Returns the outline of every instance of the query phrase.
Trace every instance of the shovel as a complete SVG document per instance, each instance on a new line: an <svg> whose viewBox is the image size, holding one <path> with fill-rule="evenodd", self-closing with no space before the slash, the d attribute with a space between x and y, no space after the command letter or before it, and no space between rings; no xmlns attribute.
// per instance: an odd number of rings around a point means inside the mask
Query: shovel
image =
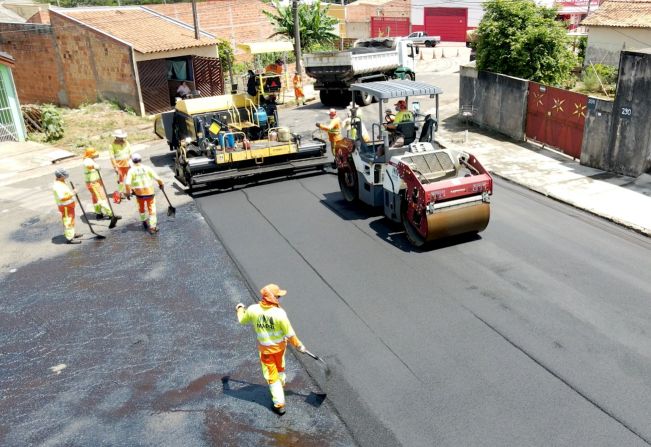
<svg viewBox="0 0 651 447"><path fill-rule="evenodd" d="M175 217L176 209L176 208L172 206L170 201L166 193L164 188L160 188L163 193L168 203L167 215L171 217Z"/></svg>
<svg viewBox="0 0 651 447"><path fill-rule="evenodd" d="M104 192L111 211L112 216L108 227L110 229L114 228L116 225L118 220L112 207L111 202L106 189L100 172L97 168L97 172L99 176L100 182L102 184L102 188Z"/></svg>
<svg viewBox="0 0 651 447"><path fill-rule="evenodd" d="M95 235L95 239L100 240L106 239L106 236L101 235L96 233L93 229L90 223L90 221L76 192L75 191L75 196L78 203L86 220L91 233ZM74 184L70 180L70 184L73 190L75 189Z"/></svg>
<svg viewBox="0 0 651 447"><path fill-rule="evenodd" d="M326 378L330 377L331 372L329 367L325 361L320 357L314 354L307 350L306 349L303 353L311 357L316 360L321 367L321 368L325 373Z"/></svg>

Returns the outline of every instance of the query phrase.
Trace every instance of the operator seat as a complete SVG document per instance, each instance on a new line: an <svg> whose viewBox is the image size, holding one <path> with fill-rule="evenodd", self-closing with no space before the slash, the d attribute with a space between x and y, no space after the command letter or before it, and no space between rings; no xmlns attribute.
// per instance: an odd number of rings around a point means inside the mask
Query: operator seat
<svg viewBox="0 0 651 447"><path fill-rule="evenodd" d="M431 142L433 138L433 134L437 129L437 123L435 119L434 119L428 114L425 119L421 133L419 138L419 142Z"/></svg>
<svg viewBox="0 0 651 447"><path fill-rule="evenodd" d="M404 139L404 145L408 145L415 141L416 137L416 127L414 122L402 122L396 125L396 134L401 134Z"/></svg>

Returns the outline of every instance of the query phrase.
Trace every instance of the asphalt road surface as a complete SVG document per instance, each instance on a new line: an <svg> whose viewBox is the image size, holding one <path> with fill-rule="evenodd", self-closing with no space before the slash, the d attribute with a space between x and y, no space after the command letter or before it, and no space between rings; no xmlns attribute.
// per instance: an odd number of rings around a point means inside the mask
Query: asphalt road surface
<svg viewBox="0 0 651 447"><path fill-rule="evenodd" d="M371 210L346 204L341 198L335 175L321 175L248 187L197 198L198 207L250 283L257 286L273 280L289 290L283 302L299 335L309 348L325 357L333 372L327 380L310 361L303 361L362 446L629 446L648 445L651 440L651 404L648 398L651 385L651 287L646 279L651 267L651 245L648 239L497 179L489 227L479 237L460 238L417 251L411 249L401 231Z"/></svg>

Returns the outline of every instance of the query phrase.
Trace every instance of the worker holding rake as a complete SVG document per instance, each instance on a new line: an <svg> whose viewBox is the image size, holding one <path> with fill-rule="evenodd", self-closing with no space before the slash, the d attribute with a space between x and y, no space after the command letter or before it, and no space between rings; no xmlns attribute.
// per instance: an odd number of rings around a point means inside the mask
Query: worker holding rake
<svg viewBox="0 0 651 447"><path fill-rule="evenodd" d="M85 150L83 163L84 165L84 178L86 186L90 193L94 209L97 219L110 218L114 217L105 193L105 189L99 171L99 167L95 160L100 156L95 148L90 147ZM122 217L115 215L116 220Z"/></svg>
<svg viewBox="0 0 651 447"><path fill-rule="evenodd" d="M285 311L280 307L279 298L288 293L275 284L268 284L260 290L261 298L259 302L246 308L241 302L236 306L237 318L241 325L252 325L257 337L260 361L263 374L268 383L273 403L273 411L280 415L285 414L285 404L284 387L286 379L285 370L285 352L288 341L301 352L306 352L306 348L297 337L293 329Z"/></svg>

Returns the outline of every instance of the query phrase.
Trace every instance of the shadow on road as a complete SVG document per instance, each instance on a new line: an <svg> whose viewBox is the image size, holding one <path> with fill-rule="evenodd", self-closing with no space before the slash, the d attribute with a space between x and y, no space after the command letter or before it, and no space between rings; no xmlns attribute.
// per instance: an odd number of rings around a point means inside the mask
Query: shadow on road
<svg viewBox="0 0 651 447"><path fill-rule="evenodd" d="M268 387L263 385L250 383L245 381L233 379L229 376L225 376L221 379L223 387L223 393L228 396L249 402L254 402L263 406L271 411L272 402L269 393ZM326 394L320 394L312 392L308 394L302 394L291 390L285 389L285 396L291 395L296 396L303 397L305 402L313 407L318 408L322 405L326 398ZM231 384L237 384L238 388L231 388Z"/></svg>

